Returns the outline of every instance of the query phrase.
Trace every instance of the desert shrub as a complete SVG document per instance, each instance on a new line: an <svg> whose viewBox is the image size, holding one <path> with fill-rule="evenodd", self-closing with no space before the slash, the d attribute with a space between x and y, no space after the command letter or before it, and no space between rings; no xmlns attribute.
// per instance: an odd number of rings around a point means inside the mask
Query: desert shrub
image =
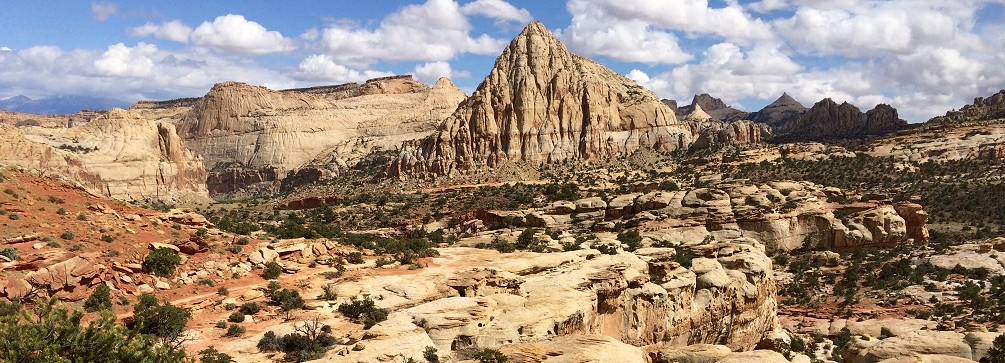
<svg viewBox="0 0 1005 363"><path fill-rule="evenodd" d="M53 196L49 196L48 199L49 203L62 204L66 201L64 199Z"/></svg>
<svg viewBox="0 0 1005 363"><path fill-rule="evenodd" d="M67 215L68 211L67 213L66 209L61 207L62 208L57 209L56 213L59 215Z"/></svg>
<svg viewBox="0 0 1005 363"><path fill-rule="evenodd" d="M437 349L432 346L426 346L423 352L423 358L429 363L439 363L439 358L437 354Z"/></svg>
<svg viewBox="0 0 1005 363"><path fill-rule="evenodd" d="M389 258L381 257L375 261L375 266L380 267L390 265L396 262L395 260Z"/></svg>
<svg viewBox="0 0 1005 363"><path fill-rule="evenodd" d="M282 267L276 262L270 262L266 264L262 274L263 278L271 280L276 279L281 275L282 271Z"/></svg>
<svg viewBox="0 0 1005 363"><path fill-rule="evenodd" d="M618 254L617 248L618 247L607 244L599 244L595 247L600 253L610 255L614 255Z"/></svg>
<svg viewBox="0 0 1005 363"><path fill-rule="evenodd" d="M87 219L87 217L85 213L82 212L78 214L77 219L78 220L82 221L86 221Z"/></svg>
<svg viewBox="0 0 1005 363"><path fill-rule="evenodd" d="M99 318L88 323L82 321L84 313L55 307L56 299L39 302L36 308L22 311L19 306L15 313L0 317L0 340L5 348L0 351L0 361L34 363L59 362L147 362L178 363L185 362L185 351L173 345L158 344L154 337L146 335L136 336L127 329L115 323L115 316L109 313L103 313Z"/></svg>
<svg viewBox="0 0 1005 363"><path fill-rule="evenodd" d="M12 220L18 220L20 219L20 215L17 213L10 213L8 216L9 219Z"/></svg>
<svg viewBox="0 0 1005 363"><path fill-rule="evenodd" d="M508 358L504 354L497 350L487 348L474 354L473 358L478 360L481 363L504 363L508 361Z"/></svg>
<svg viewBox="0 0 1005 363"><path fill-rule="evenodd" d="M245 315L243 314L239 311L237 311L228 316L228 321L234 323L240 323L245 321Z"/></svg>
<svg viewBox="0 0 1005 363"><path fill-rule="evenodd" d="M101 241L109 243L114 241L116 239L112 236L107 234L103 234L100 238Z"/></svg>
<svg viewBox="0 0 1005 363"><path fill-rule="evenodd" d="M227 327L227 322L222 320L220 321L218 321L215 325L215 327L220 328L222 329Z"/></svg>
<svg viewBox="0 0 1005 363"><path fill-rule="evenodd" d="M18 253L16 249L12 247L8 247L0 249L0 256L4 256L12 261L20 259L19 258Z"/></svg>
<svg viewBox="0 0 1005 363"><path fill-rule="evenodd" d="M73 232L69 230L65 230L59 237L65 240L70 240L74 239L75 236Z"/></svg>
<svg viewBox="0 0 1005 363"><path fill-rule="evenodd" d="M360 264L364 263L363 257L361 252L350 252L346 257L348 263L353 264Z"/></svg>
<svg viewBox="0 0 1005 363"><path fill-rule="evenodd" d="M229 295L229 291L226 287L222 286L218 288L217 293L218 295L225 296Z"/></svg>
<svg viewBox="0 0 1005 363"><path fill-rule="evenodd" d="M535 235L537 232L537 230L533 228L526 228L518 237L516 245L516 248L521 249L528 249L531 244L535 242Z"/></svg>
<svg viewBox="0 0 1005 363"><path fill-rule="evenodd" d="M993 341L992 346L987 352L988 358L988 363L1005 363L1005 334L997 336Z"/></svg>
<svg viewBox="0 0 1005 363"><path fill-rule="evenodd" d="M81 244L75 244L68 248L68 251L74 252L79 251L83 248L83 245Z"/></svg>
<svg viewBox="0 0 1005 363"><path fill-rule="evenodd" d="M257 303L253 302L246 302L239 307L239 312L246 315L252 315L257 313L260 311L260 307Z"/></svg>
<svg viewBox="0 0 1005 363"><path fill-rule="evenodd" d="M237 241L236 243L239 245L248 245L249 243L249 239L246 237L240 237Z"/></svg>
<svg viewBox="0 0 1005 363"><path fill-rule="evenodd" d="M176 230L180 230L181 228L181 224L176 222L174 224L173 222L172 228Z"/></svg>
<svg viewBox="0 0 1005 363"><path fill-rule="evenodd" d="M317 298L325 301L332 301L337 299L337 295L334 284L329 283L322 286L322 294Z"/></svg>
<svg viewBox="0 0 1005 363"><path fill-rule="evenodd" d="M226 337L239 337L243 335L246 331L246 330L247 329L242 326L235 324L231 324L228 328L226 333L223 335Z"/></svg>
<svg viewBox="0 0 1005 363"><path fill-rule="evenodd" d="M181 258L173 249L162 247L154 250L147 255L143 262L143 267L145 271L160 276L164 277L173 275L176 267L180 264Z"/></svg>
<svg viewBox="0 0 1005 363"><path fill-rule="evenodd" d="M220 352L215 349L216 348L211 346L207 348L199 351L200 359L200 363L229 363L233 360L231 356Z"/></svg>
<svg viewBox="0 0 1005 363"><path fill-rule="evenodd" d="M272 292L269 296L273 304L279 306L281 311L286 314L286 319L288 320L292 317L292 312L297 309L303 309L305 302L297 290L283 289L278 291Z"/></svg>
<svg viewBox="0 0 1005 363"><path fill-rule="evenodd" d="M617 236L617 240L623 243L627 246L626 250L631 252L636 250L641 247L642 238L638 232L634 230L627 230L620 232Z"/></svg>
<svg viewBox="0 0 1005 363"><path fill-rule="evenodd" d="M166 341L175 342L181 339L181 335L191 315L187 310L172 305L166 301L162 304L159 304L156 297L150 294L142 294L139 299L133 310L134 314L134 329L143 334L150 334L158 337Z"/></svg>
<svg viewBox="0 0 1005 363"><path fill-rule="evenodd" d="M693 258L681 247L675 247L675 253L673 256L672 260L680 265L685 268L691 268L693 262Z"/></svg>
<svg viewBox="0 0 1005 363"><path fill-rule="evenodd" d="M388 313L386 309L377 308L374 301L369 297L365 297L363 300L352 297L349 302L343 303L339 305L338 310L342 315L354 322L362 324L367 329L378 323L387 319Z"/></svg>
<svg viewBox="0 0 1005 363"><path fill-rule="evenodd" d="M95 289L89 297L84 302L83 306L86 312L91 312L108 309L111 307L110 288L105 284L101 282Z"/></svg>
<svg viewBox="0 0 1005 363"><path fill-rule="evenodd" d="M331 330L329 326L321 324L317 318L294 325L295 332L279 337L272 331L267 331L257 345L258 349L263 352L285 352L285 361L301 362L320 358L328 350L333 346L342 342L330 335Z"/></svg>

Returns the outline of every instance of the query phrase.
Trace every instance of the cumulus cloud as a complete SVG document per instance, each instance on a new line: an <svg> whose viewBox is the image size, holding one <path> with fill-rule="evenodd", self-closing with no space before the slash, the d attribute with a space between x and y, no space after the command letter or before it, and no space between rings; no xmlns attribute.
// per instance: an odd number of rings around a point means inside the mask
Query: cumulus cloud
<svg viewBox="0 0 1005 363"><path fill-rule="evenodd" d="M277 31L269 31L257 22L246 20L242 15L228 14L217 18L211 23L206 21L193 30L190 35L192 42L197 45L210 47L227 52L241 54L264 54L291 51L297 47L296 41L285 37Z"/></svg>
<svg viewBox="0 0 1005 363"><path fill-rule="evenodd" d="M10 92L7 96L22 94L46 95L86 95L132 101L143 99L167 99L202 95L215 83L230 80L235 80L277 88L288 88L299 84L279 72L257 64L237 60L198 48L178 50L166 50L141 42L134 46L116 44L101 50L78 49L66 50L53 46L39 46L6 52L0 58L0 88Z"/></svg>
<svg viewBox="0 0 1005 363"><path fill-rule="evenodd" d="M118 11L118 6L116 3L108 2L94 2L96 3L91 3L92 15L93 18L100 21L105 21L112 15L116 14Z"/></svg>
<svg viewBox="0 0 1005 363"><path fill-rule="evenodd" d="M570 26L557 35L572 51L587 55L602 55L616 60L648 63L653 64L678 64L690 61L694 57L680 48L677 37L671 33L653 28L649 23L639 20L620 20L612 18L600 8L573 0L569 5L574 15Z"/></svg>
<svg viewBox="0 0 1005 363"><path fill-rule="evenodd" d="M392 63L406 61L446 61L464 53L494 55L501 51L507 41L490 37L485 34L473 38L471 32L473 28L457 3L451 0L429 0L424 3L408 5L384 18L377 28L370 30L348 22L336 22L322 31L319 42L320 48L333 58L342 63L356 65L366 65L381 60Z"/></svg>
<svg viewBox="0 0 1005 363"><path fill-rule="evenodd" d="M193 30L192 28L184 24L179 20L175 20L168 22L163 22L159 25L148 22L144 25L137 27L126 29L130 35L141 37L153 36L159 39L164 39L184 43L188 43Z"/></svg>
<svg viewBox="0 0 1005 363"><path fill-rule="evenodd" d="M567 8L574 15L589 11L602 13L608 21L642 21L659 28L690 33L701 36L716 36L735 43L748 44L754 41L769 40L775 37L769 23L753 17L734 1L728 1L725 8L711 8L706 0L662 0L640 1L608 0L569 0Z"/></svg>
<svg viewBox="0 0 1005 363"><path fill-rule="evenodd" d="M418 80L425 83L432 84L434 83L442 77L446 77L451 79L468 78L471 76L470 72L454 70L448 62L442 61L435 62L427 62L423 64L415 66L414 72Z"/></svg>
<svg viewBox="0 0 1005 363"><path fill-rule="evenodd" d="M318 82L330 82L337 83L360 82L374 78L390 76L395 74L388 72L383 72L367 70L361 71L337 64L333 58L327 55L314 54L304 59L299 65L299 71L294 74L294 78L305 81Z"/></svg>
<svg viewBox="0 0 1005 363"><path fill-rule="evenodd" d="M790 6L787 0L761 0L747 5L750 9L760 13L767 13L775 10L784 9Z"/></svg>
<svg viewBox="0 0 1005 363"><path fill-rule="evenodd" d="M12 49L8 47L4 46L5 47L0 47L0 51L12 51Z"/></svg>
<svg viewBox="0 0 1005 363"><path fill-rule="evenodd" d="M527 9L519 9L503 0L476 0L476 1L463 5L460 9L463 14L468 15L480 15L501 21L511 21L519 23L528 23L533 21L533 17Z"/></svg>

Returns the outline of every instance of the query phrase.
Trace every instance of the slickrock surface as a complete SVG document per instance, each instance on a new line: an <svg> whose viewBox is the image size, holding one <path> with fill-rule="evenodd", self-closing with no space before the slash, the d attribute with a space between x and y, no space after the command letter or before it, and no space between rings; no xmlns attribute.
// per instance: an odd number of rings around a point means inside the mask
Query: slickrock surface
<svg viewBox="0 0 1005 363"><path fill-rule="evenodd" d="M0 144L0 164L19 167L44 175L54 176L78 185L97 195L128 200L185 198L186 196L207 197L203 161L187 149L172 124L150 122L130 111L115 109L83 126L70 129L41 128L37 127L22 128L0 125L0 137L6 141ZM88 149L84 151L61 150L57 148L63 145Z"/></svg>
<svg viewBox="0 0 1005 363"><path fill-rule="evenodd" d="M392 169L390 174L417 173L448 174L455 170L465 170L492 167L506 161L550 162L566 159L594 160L605 156L632 151L642 146L671 151L687 147L694 141L695 128L677 120L673 111L651 92L632 81L590 60L571 53L539 21L528 25L499 56L492 70L472 96L463 102L444 123L436 134L406 148Z"/></svg>
<svg viewBox="0 0 1005 363"><path fill-rule="evenodd" d="M905 202L893 205L866 203L843 204L827 202L828 196L844 195L838 188L827 188L807 182L787 182L781 181L760 185L748 184L741 182L721 184L713 187L681 191L658 191L617 196L608 202L596 197L573 202L556 202L546 208L507 212L488 212L482 218L485 223L501 220L506 217L515 218L532 226L552 228L574 225L608 228L614 225L612 221L627 216L631 216L626 223L653 231L655 239L681 240L687 243L697 243L709 234L726 238L751 237L764 244L769 255L801 248L808 240L816 246L843 249L868 246L894 246L906 243L927 243L927 214L916 204Z"/></svg>

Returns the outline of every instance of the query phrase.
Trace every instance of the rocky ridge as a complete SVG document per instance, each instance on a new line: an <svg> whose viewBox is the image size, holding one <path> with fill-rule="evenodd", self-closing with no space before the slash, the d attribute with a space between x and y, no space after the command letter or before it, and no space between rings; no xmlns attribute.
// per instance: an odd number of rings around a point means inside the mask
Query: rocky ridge
<svg viewBox="0 0 1005 363"><path fill-rule="evenodd" d="M802 115L794 124L786 135L781 136L779 141L791 142L796 141L816 141L832 139L842 139L863 138L869 136L881 136L895 132L907 127L907 122L898 118L897 110L887 104L881 104L865 113L861 112L857 107L846 102L839 104L827 98L816 104Z"/></svg>

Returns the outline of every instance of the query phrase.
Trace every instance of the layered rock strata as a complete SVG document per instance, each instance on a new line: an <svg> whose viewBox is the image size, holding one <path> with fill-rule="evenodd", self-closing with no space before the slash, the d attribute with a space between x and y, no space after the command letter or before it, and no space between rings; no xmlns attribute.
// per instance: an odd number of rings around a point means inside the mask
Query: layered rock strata
<svg viewBox="0 0 1005 363"><path fill-rule="evenodd" d="M497 59L494 67L472 96L460 104L452 116L446 119L435 134L419 142L407 145L399 158L391 167L390 174L417 173L448 174L452 172L496 166L501 163L521 161L535 163L552 162L567 159L592 160L645 147L671 151L688 147L694 139L695 127L678 121L673 111L651 92L595 62L571 53L539 22L530 23L510 44Z"/></svg>
<svg viewBox="0 0 1005 363"><path fill-rule="evenodd" d="M188 196L203 197L208 196L205 185L206 173L201 159L188 150L172 124L150 122L133 112L114 109L89 123L73 129L27 128L18 129L0 124L0 136L6 141L0 144L0 164L13 166L60 179L78 185L96 195L129 200L157 199L170 200Z"/></svg>
<svg viewBox="0 0 1005 363"><path fill-rule="evenodd" d="M907 122L899 118L897 110L887 104L881 104L864 113L855 106L846 102L839 104L827 98L816 104L802 115L780 141L817 141L831 139L856 139L871 136L882 136L907 128Z"/></svg>

